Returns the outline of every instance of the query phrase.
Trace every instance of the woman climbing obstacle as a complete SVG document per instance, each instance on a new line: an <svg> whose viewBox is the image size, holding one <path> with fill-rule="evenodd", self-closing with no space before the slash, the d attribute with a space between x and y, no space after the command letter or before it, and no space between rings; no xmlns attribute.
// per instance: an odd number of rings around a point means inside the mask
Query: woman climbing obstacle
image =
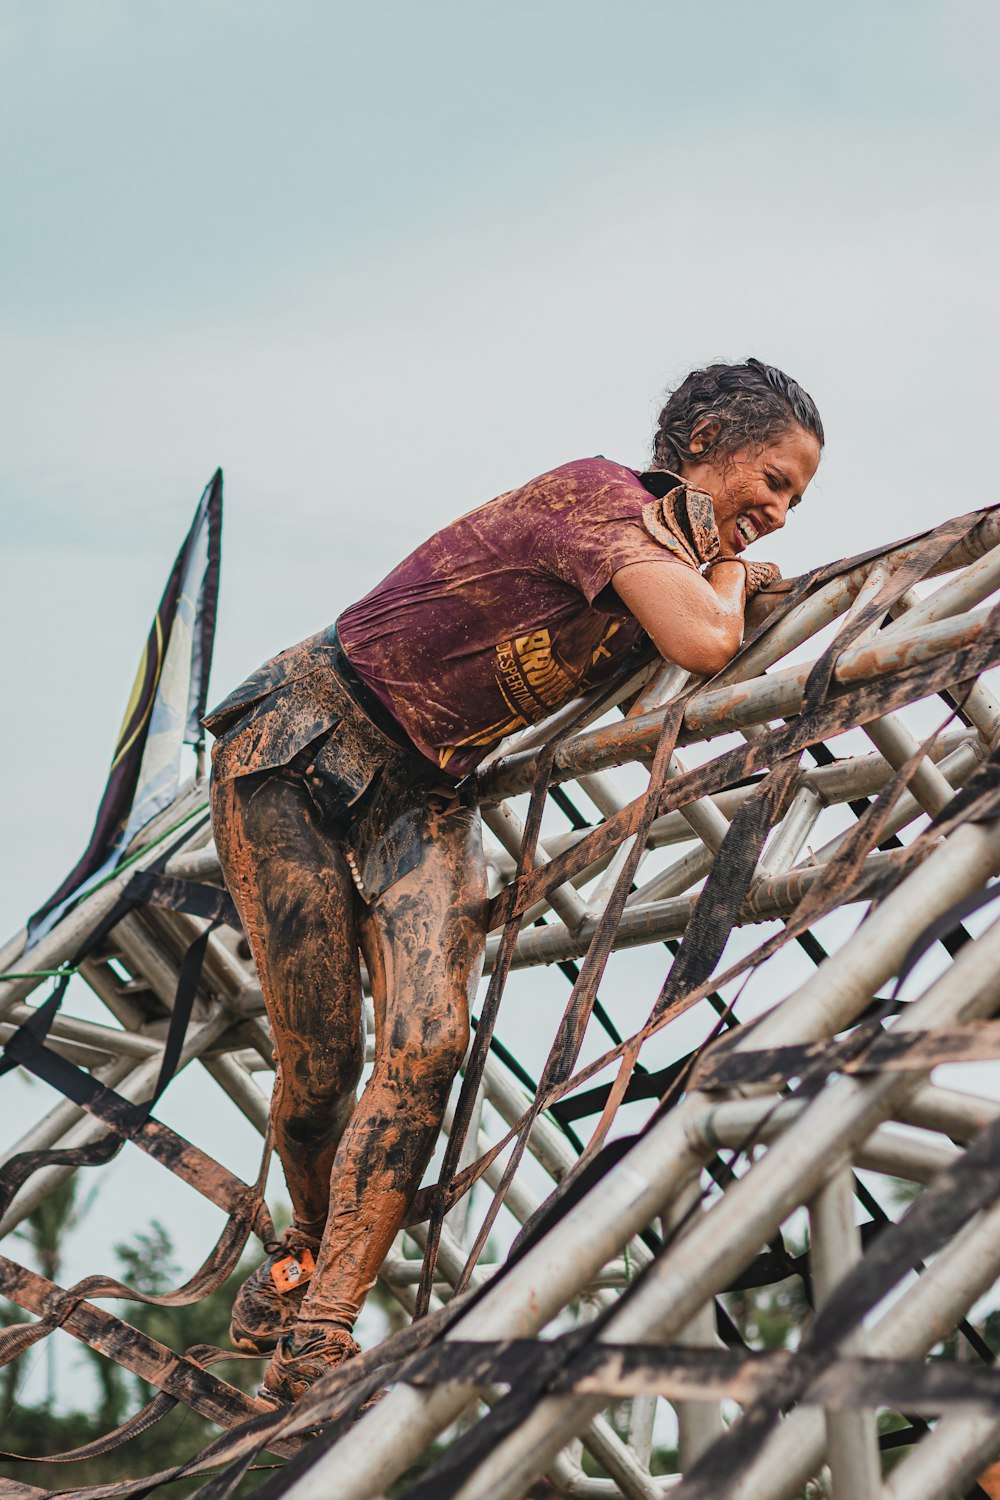
<svg viewBox="0 0 1000 1500"><path fill-rule="evenodd" d="M659 414L652 469L642 473L600 457L571 462L498 497L436 533L330 627L266 663L205 719L214 736L212 814L220 861L253 953L273 1033L277 1066L271 1118L293 1208L293 1224L236 1296L231 1333L236 1347L270 1355L260 1395L271 1404L295 1400L327 1369L358 1351L351 1330L433 1152L450 1089L468 1044L470 1001L480 976L486 935L486 883L478 816L468 772L501 740L589 689L623 678L656 654L696 674L720 671L741 645L745 603L778 569L743 559L747 546L783 526L815 474L825 435L813 399L783 371L752 360L692 372ZM376 1049L372 1077L357 1100L365 1048L359 948L367 965L375 1005Z"/></svg>

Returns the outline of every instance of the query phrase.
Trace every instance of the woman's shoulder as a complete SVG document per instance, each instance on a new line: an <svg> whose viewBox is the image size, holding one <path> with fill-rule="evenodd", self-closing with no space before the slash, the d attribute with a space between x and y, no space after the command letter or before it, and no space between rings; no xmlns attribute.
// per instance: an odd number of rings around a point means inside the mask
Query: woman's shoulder
<svg viewBox="0 0 1000 1500"><path fill-rule="evenodd" d="M561 512L593 500L621 499L631 500L640 505L650 497L643 485L640 472L623 463L598 455L569 461L542 473L498 498L502 505L521 510L548 512Z"/></svg>
<svg viewBox="0 0 1000 1500"><path fill-rule="evenodd" d="M619 484L638 489L642 488L640 471L602 454L570 460L544 473L528 484L533 485L579 485L594 486Z"/></svg>
<svg viewBox="0 0 1000 1500"><path fill-rule="evenodd" d="M499 537L508 549L515 536L523 539L526 545L552 525L573 530L607 522L637 522L652 492L645 487L643 474L634 468L601 455L570 460L503 492L460 517L429 540L428 547L447 549L457 538L473 538L489 546Z"/></svg>

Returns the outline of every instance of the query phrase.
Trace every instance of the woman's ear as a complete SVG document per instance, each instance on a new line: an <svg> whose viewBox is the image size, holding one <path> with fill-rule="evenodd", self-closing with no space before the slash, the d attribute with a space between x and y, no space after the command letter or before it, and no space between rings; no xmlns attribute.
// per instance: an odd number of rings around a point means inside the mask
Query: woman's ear
<svg viewBox="0 0 1000 1500"><path fill-rule="evenodd" d="M688 451L693 454L699 454L704 453L713 447L721 432L722 426L720 419L715 416L707 416L699 419L692 429L688 444Z"/></svg>

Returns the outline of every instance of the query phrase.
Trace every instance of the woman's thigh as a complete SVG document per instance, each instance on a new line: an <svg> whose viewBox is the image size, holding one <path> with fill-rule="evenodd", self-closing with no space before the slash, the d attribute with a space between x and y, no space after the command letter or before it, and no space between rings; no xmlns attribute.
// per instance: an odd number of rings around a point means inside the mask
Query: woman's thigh
<svg viewBox="0 0 1000 1500"><path fill-rule="evenodd" d="M313 1105L336 1099L355 1088L363 1061L363 1018L353 880L338 842L319 822L312 801L296 777L280 772L264 772L213 784L213 822L221 866L250 943L270 1018L284 1085Z"/></svg>
<svg viewBox="0 0 1000 1500"><path fill-rule="evenodd" d="M448 1087L467 1046L469 1009L481 972L485 945L486 881L478 808L461 798L433 793L423 796L402 814L419 854L416 866L391 884L368 908L361 936L375 991L377 1020L376 1071L395 1073L399 1064L418 1069L411 1081L436 1093Z"/></svg>

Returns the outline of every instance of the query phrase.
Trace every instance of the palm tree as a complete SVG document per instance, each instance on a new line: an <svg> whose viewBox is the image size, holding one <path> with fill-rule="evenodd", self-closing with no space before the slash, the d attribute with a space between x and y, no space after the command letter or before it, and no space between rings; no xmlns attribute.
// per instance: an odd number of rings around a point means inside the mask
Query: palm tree
<svg viewBox="0 0 1000 1500"><path fill-rule="evenodd" d="M26 1218L22 1227L15 1231L15 1236L25 1241L30 1246L40 1272L47 1280L59 1285L64 1245L67 1237L81 1223L91 1206L98 1190L96 1186L78 1203L80 1182L76 1172L70 1172ZM45 1342L46 1354L46 1405L51 1408L55 1400L56 1366L56 1345L51 1335Z"/></svg>

